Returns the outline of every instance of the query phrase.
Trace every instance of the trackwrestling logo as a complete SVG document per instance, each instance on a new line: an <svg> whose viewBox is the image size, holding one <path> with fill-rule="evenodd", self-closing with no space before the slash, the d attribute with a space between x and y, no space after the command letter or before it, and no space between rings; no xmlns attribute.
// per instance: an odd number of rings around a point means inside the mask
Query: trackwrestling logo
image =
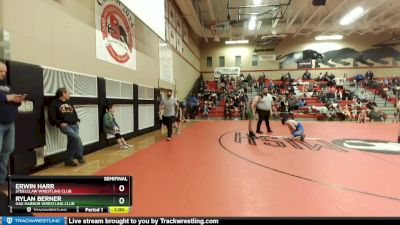
<svg viewBox="0 0 400 225"><path fill-rule="evenodd" d="M400 144L398 143L379 140L357 139L340 139L332 141L335 145L347 148L347 149L351 149L369 152L379 153L390 154L400 154Z"/></svg>

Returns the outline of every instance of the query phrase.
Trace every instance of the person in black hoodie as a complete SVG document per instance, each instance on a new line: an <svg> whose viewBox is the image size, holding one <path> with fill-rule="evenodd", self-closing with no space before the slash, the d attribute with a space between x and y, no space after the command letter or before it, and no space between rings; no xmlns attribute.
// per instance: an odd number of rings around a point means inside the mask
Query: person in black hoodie
<svg viewBox="0 0 400 225"><path fill-rule="evenodd" d="M79 125L80 121L77 115L76 111L74 107L69 101L70 97L70 93L64 88L59 88L56 92L55 100L54 98L49 109L49 121L51 124L60 128L61 132L67 135L67 148L66 152L65 165L73 167L78 165L74 162L74 158L76 158L80 164L85 162L83 155L83 148L81 139L79 135Z"/></svg>
<svg viewBox="0 0 400 225"><path fill-rule="evenodd" d="M10 88L6 81L6 77L7 69L6 65L0 62L0 184L5 183L8 175L8 166L9 158L10 154L14 151L15 141L15 122L17 115L18 111L18 107L24 99L24 95L12 94L12 93Z"/></svg>

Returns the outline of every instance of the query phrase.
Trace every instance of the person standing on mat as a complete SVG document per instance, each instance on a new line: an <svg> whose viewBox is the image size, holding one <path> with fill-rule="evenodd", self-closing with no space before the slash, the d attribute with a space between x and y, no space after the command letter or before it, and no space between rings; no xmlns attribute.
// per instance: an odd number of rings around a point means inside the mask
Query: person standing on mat
<svg viewBox="0 0 400 225"><path fill-rule="evenodd" d="M172 90L167 90L167 94L166 97L161 100L160 106L159 110L161 111L164 110L163 115L163 122L165 126L167 126L168 131L167 136L167 141L170 141L172 137L172 127L174 123L177 116L178 108L178 104L175 98L172 97Z"/></svg>
<svg viewBox="0 0 400 225"><path fill-rule="evenodd" d="M272 111L273 103L273 97L268 92L268 88L264 88L262 92L262 98L258 101L257 106L257 112L259 116L257 124L257 129L256 133L262 134L260 133L262 133L260 129L262 122L265 121L268 133L272 133L272 131L270 127L269 119Z"/></svg>
<svg viewBox="0 0 400 225"><path fill-rule="evenodd" d="M300 122L294 120L288 119L288 117L287 115L283 115L282 118L282 124L287 126L292 135L293 136L289 139L295 140L299 139L302 141L306 140L305 139L304 128Z"/></svg>
<svg viewBox="0 0 400 225"><path fill-rule="evenodd" d="M18 107L24 99L24 95L13 94L9 86L6 81L6 77L7 69L6 65L0 62L0 184L5 183L8 175L8 167L9 157L11 153L13 153L15 145L15 121L17 117Z"/></svg>
<svg viewBox="0 0 400 225"><path fill-rule="evenodd" d="M83 156L83 147L81 139L79 135L79 128L80 120L73 105L70 102L70 92L65 88L60 88L56 91L55 98L50 105L49 112L49 120L50 124L59 128L61 132L67 136L67 147L65 160L65 166L73 167L78 165L73 161L75 157L80 164L85 163Z"/></svg>
<svg viewBox="0 0 400 225"><path fill-rule="evenodd" d="M247 109L247 117L249 121L248 125L249 135L250 138L256 138L256 136L254 132L253 124L253 120L257 119L257 117L256 108L258 103L262 98L263 96L260 94L256 96L251 100L249 101Z"/></svg>

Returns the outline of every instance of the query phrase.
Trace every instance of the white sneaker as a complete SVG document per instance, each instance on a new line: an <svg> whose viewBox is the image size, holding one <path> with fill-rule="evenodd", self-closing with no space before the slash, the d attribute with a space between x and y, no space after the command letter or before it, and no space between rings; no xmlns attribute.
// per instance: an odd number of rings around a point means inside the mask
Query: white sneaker
<svg viewBox="0 0 400 225"><path fill-rule="evenodd" d="M125 145L121 145L120 148L121 149L128 149L129 147Z"/></svg>
<svg viewBox="0 0 400 225"><path fill-rule="evenodd" d="M173 139L169 137L165 140L170 141Z"/></svg>
<svg viewBox="0 0 400 225"><path fill-rule="evenodd" d="M124 145L127 146L129 148L133 147L133 145L128 144Z"/></svg>

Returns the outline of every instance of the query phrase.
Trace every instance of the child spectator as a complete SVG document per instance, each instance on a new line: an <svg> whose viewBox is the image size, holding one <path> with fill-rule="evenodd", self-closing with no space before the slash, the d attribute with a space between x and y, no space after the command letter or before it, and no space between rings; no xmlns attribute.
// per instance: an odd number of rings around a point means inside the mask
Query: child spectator
<svg viewBox="0 0 400 225"><path fill-rule="evenodd" d="M114 116L115 108L113 104L108 104L106 107L106 112L103 117L103 129L105 133L115 136L116 140L120 147L120 149L126 149L131 147L133 146L126 143L126 142L120 133L120 129L116 121Z"/></svg>

